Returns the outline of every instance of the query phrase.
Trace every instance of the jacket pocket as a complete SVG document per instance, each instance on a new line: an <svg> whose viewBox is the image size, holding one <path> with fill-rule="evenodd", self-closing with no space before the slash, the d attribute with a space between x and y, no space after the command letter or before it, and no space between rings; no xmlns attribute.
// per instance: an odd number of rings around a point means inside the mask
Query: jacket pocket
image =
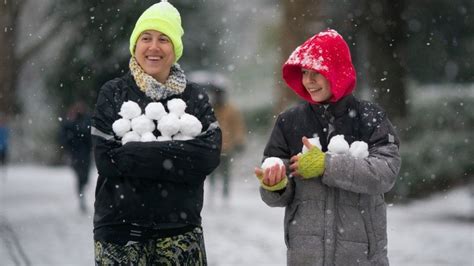
<svg viewBox="0 0 474 266"><path fill-rule="evenodd" d="M377 242L375 233L374 228L373 219L374 207L374 203L370 195L361 195L360 200L360 212L364 222L365 229L367 234L368 242L368 252L367 257L369 260L375 255L376 251Z"/></svg>
<svg viewBox="0 0 474 266"><path fill-rule="evenodd" d="M322 266L324 258L324 249L322 237L311 235L295 235L290 237L289 242L290 246L287 251L287 265L303 266L307 265L316 266Z"/></svg>
<svg viewBox="0 0 474 266"><path fill-rule="evenodd" d="M368 245L365 243L354 242L348 241L337 241L334 265L365 265L370 266L371 264L368 258Z"/></svg>
<svg viewBox="0 0 474 266"><path fill-rule="evenodd" d="M298 205L296 204L291 204L286 208L285 212L284 225L284 235L285 243L288 249L290 247L289 240L289 225L294 218L297 210L298 209Z"/></svg>
<svg viewBox="0 0 474 266"><path fill-rule="evenodd" d="M313 235L324 236L324 202L316 200L303 200L305 201L300 201L296 204L294 213L288 221L288 232L290 236L295 235Z"/></svg>

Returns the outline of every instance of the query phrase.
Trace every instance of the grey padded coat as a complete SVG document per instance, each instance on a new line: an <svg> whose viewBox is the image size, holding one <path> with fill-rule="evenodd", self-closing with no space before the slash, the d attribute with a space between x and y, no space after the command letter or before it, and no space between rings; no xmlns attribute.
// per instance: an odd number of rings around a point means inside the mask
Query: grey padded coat
<svg viewBox="0 0 474 266"><path fill-rule="evenodd" d="M261 187L260 191L263 202L272 207L285 207L284 234L287 247L287 265L388 265L387 250L387 238L386 207L383 194L389 191L394 184L401 164L398 146L398 139L390 122L381 108L369 102L359 101L350 94L338 102L327 106L303 103L279 115L264 153L264 158L273 156L281 158L288 164L290 158L301 151L302 146L301 137L319 135L323 150L327 151L328 140L334 135L343 134L349 144L359 139L369 144L369 158L358 159L349 155L326 155L325 170L323 176L305 180L291 177L285 190L271 193Z"/></svg>

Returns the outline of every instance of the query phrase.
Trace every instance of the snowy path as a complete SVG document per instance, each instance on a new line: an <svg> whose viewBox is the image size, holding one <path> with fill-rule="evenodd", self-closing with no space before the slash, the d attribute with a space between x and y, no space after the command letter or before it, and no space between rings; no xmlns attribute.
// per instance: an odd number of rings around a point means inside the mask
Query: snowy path
<svg viewBox="0 0 474 266"><path fill-rule="evenodd" d="M91 212L87 215L79 213L77 199L73 196L74 186L72 172L66 167L48 167L27 165L9 167L7 181L0 179L0 265L93 265L92 221ZM257 183L250 174L258 154L254 154L239 159L238 165L247 166L235 170L231 197L228 202L224 201L217 191L213 195L207 190L203 219L209 265L285 265L285 251L282 225L283 209L274 209L266 207L261 201L258 194ZM474 265L474 245L473 200L467 188L460 188L406 205L389 206L389 254L392 265ZM89 206L92 210L94 184L89 187L87 197Z"/></svg>

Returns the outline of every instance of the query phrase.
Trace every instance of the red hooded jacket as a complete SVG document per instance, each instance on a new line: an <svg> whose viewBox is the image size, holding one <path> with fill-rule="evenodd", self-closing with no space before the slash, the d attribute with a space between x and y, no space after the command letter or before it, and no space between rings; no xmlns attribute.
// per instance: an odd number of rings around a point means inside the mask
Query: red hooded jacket
<svg viewBox="0 0 474 266"><path fill-rule="evenodd" d="M302 68L309 69L322 74L329 82L333 96L328 100L335 103L345 96L351 94L355 87L356 81L355 69L352 63L349 47L340 34L334 30L329 29L319 33L309 39L295 49L283 66L283 78L289 87L305 100L311 103L317 103L312 100L310 95L304 87L302 83Z"/></svg>

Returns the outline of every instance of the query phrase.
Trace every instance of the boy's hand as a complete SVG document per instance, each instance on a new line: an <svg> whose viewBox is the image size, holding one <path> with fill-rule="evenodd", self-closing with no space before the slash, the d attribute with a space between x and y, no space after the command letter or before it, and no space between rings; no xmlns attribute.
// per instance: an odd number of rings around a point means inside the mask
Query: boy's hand
<svg viewBox="0 0 474 266"><path fill-rule="evenodd" d="M276 191L285 188L287 184L286 169L284 165L280 166L281 165L275 165L264 170L257 167L255 169L255 173L256 177L260 180L261 186L265 189L271 191Z"/></svg>
<svg viewBox="0 0 474 266"><path fill-rule="evenodd" d="M290 160L291 163L290 168L292 176L301 177L306 179L320 176L324 173L325 161L325 154L317 147L311 144L307 137L303 137L302 140L303 143L309 151L304 154L300 154L293 156Z"/></svg>

